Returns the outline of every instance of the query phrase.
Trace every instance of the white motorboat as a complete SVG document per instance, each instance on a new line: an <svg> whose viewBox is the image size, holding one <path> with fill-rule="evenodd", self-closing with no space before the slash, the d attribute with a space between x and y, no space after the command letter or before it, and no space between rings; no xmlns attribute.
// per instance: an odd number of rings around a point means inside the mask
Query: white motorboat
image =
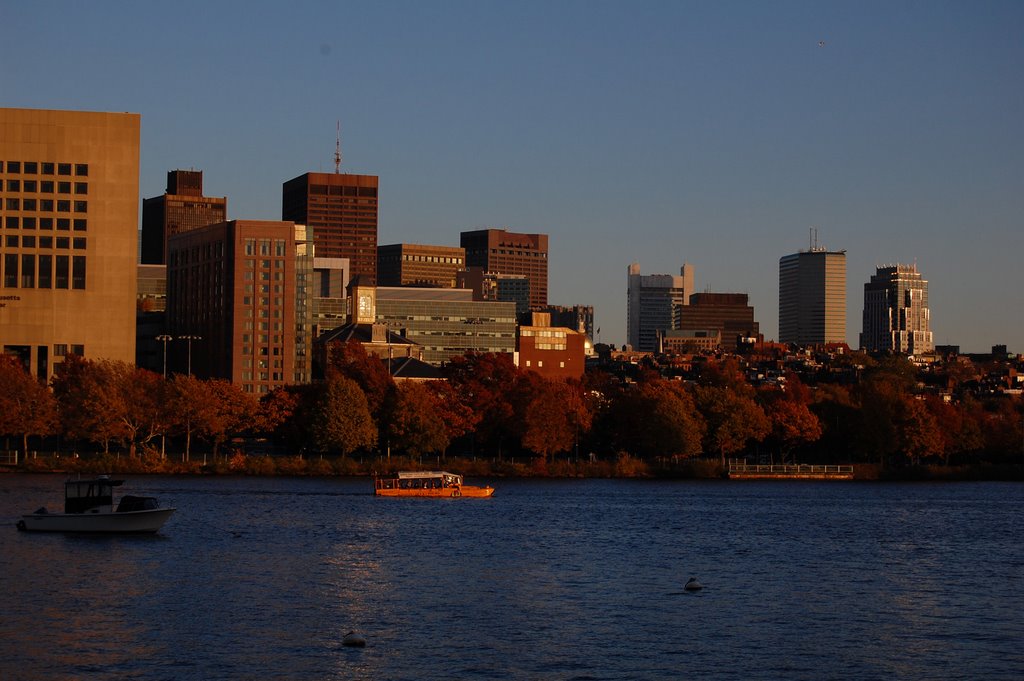
<svg viewBox="0 0 1024 681"><path fill-rule="evenodd" d="M65 508L63 513L50 513L44 507L31 514L25 514L17 524L18 529L25 531L87 533L156 533L174 512L176 508L161 508L154 497L124 495L115 508L112 489L123 484L125 480L116 480L103 475L92 479L71 480L65 483Z"/></svg>

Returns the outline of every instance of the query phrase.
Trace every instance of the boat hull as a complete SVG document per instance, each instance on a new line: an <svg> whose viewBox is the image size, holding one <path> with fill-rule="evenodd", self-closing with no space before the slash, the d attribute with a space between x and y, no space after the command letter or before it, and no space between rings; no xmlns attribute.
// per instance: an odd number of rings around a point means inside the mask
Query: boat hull
<svg viewBox="0 0 1024 681"><path fill-rule="evenodd" d="M410 489L394 488L378 488L375 492L377 496L396 497L414 497L447 498L459 497L480 498L490 497L494 492L494 488L470 486L463 485L459 487Z"/></svg>
<svg viewBox="0 0 1024 681"><path fill-rule="evenodd" d="M96 513L40 513L23 515L18 524L18 528L25 531L38 532L92 533L116 534L139 533L156 533L177 509L171 508L160 508L135 511Z"/></svg>

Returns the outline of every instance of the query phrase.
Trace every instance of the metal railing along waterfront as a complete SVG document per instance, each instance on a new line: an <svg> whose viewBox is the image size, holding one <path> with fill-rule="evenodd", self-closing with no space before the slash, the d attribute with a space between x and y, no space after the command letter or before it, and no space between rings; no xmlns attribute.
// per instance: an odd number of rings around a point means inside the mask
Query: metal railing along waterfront
<svg viewBox="0 0 1024 681"><path fill-rule="evenodd" d="M853 465L823 465L801 464L750 464L729 462L728 473L749 473L791 475L836 474L853 474Z"/></svg>

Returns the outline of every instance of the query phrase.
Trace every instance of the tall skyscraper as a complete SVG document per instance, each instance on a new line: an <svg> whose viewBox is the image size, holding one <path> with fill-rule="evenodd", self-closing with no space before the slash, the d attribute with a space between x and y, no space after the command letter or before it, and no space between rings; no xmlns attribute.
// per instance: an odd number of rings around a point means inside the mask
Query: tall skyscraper
<svg viewBox="0 0 1024 681"><path fill-rule="evenodd" d="M289 222L236 220L211 225L175 235L168 241L167 290L167 329L175 339L175 369L183 374L186 369L204 378L223 378L241 386L244 391L261 394L283 385L309 382L312 366L310 331L313 265L305 227ZM188 342L187 349L181 345L181 338Z"/></svg>
<svg viewBox="0 0 1024 681"><path fill-rule="evenodd" d="M928 282L922 278L915 265L896 264L878 267L875 274L864 286L863 328L860 338L861 348L870 352L892 352L920 355L934 350L933 334L930 328L930 312L928 304Z"/></svg>
<svg viewBox="0 0 1024 681"><path fill-rule="evenodd" d="M782 257L779 262L779 341L803 346L846 342L846 252L813 247L811 249Z"/></svg>
<svg viewBox="0 0 1024 681"><path fill-rule="evenodd" d="M166 265L167 240L173 235L227 220L227 197L203 197L203 171L185 170L175 170L167 172L167 183L165 195L144 199L142 215L142 264Z"/></svg>
<svg viewBox="0 0 1024 681"><path fill-rule="evenodd" d="M683 263L679 276L662 274L642 275L640 265L634 262L628 269L627 310L627 342L636 350L654 352L658 350L658 333L668 330L680 328L681 308L687 305L694 288L694 270L692 265Z"/></svg>
<svg viewBox="0 0 1024 681"><path fill-rule="evenodd" d="M316 256L323 258L349 258L351 277L362 275L369 278L370 283L376 283L377 265L378 212L378 176L335 173L310 172L287 181L283 186L282 219L305 225L311 230Z"/></svg>
<svg viewBox="0 0 1024 681"><path fill-rule="evenodd" d="M140 115L132 114L0 108L0 284L0 350L18 357L33 375L44 381L53 375L54 365L70 354L134 362L138 248Z"/></svg>
<svg viewBox="0 0 1024 681"><path fill-rule="evenodd" d="M485 272L502 275L524 275L529 281L529 301L531 309L538 309L547 305L548 289L548 235L515 233L502 229L485 229L461 233L460 246L466 250L466 267L481 267Z"/></svg>

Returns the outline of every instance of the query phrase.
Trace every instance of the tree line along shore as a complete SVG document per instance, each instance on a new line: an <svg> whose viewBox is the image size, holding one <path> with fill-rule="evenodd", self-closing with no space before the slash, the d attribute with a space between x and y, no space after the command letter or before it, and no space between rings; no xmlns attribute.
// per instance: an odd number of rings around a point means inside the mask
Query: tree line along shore
<svg viewBox="0 0 1024 681"><path fill-rule="evenodd" d="M733 356L710 363L693 379L675 380L648 366L625 378L600 370L587 372L581 380L552 380L516 367L510 355L471 353L446 363L441 381L393 381L384 363L354 342L331 347L324 380L254 396L223 380L202 380L190 375L162 376L122 362L67 357L48 386L33 380L13 358L0 358L0 437L5 439L6 463L19 469L148 473L220 473L304 475L368 475L380 469L445 467L470 476L722 478L731 459L776 463L849 464L859 479L1019 479L1024 456L1024 399L1019 395L950 399L921 391L917 368L904 357L865 358L856 382L806 384L792 373L776 385L752 385Z"/></svg>

